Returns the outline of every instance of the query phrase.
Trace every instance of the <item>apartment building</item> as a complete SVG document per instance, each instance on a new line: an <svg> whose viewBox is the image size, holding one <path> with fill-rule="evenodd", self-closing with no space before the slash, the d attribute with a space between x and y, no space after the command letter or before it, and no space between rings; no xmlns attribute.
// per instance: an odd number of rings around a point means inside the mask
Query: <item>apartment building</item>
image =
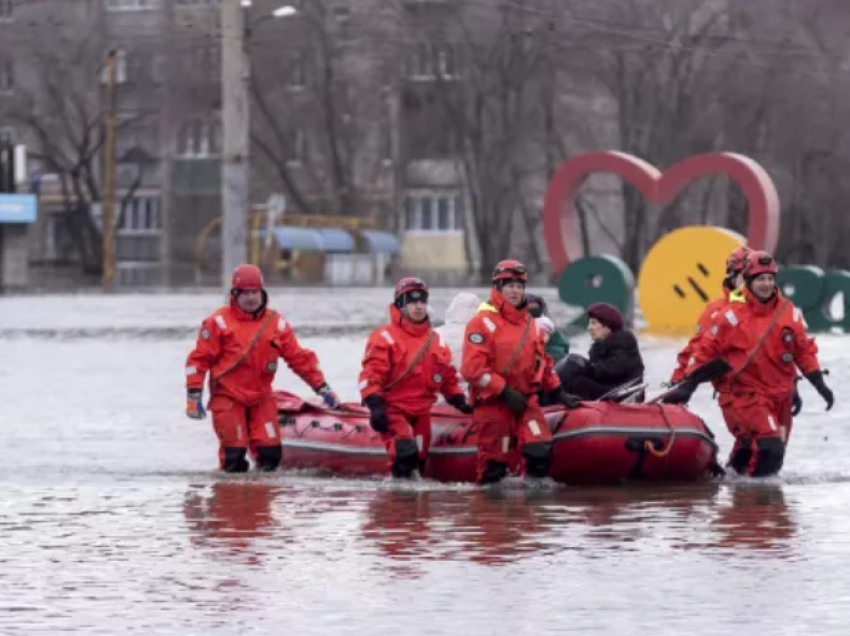
<svg viewBox="0 0 850 636"><path fill-rule="evenodd" d="M220 6L218 0L48 0L22 4L0 0L0 129L23 137L34 150L34 183L40 192L42 214L32 237L31 260L44 282L64 285L80 271L95 277L97 249L95 233L83 231L87 217L98 227L103 165L97 142L107 96L103 68L108 50L116 51L119 69L116 91L117 143L117 284L125 288L159 285L185 285L217 278L218 246L214 224L220 216L221 90ZM459 157L462 143L439 104L463 87L464 75L458 23L465 4L441 0L292 0L293 11L275 12L286 0L254 0L246 4L246 48L251 64L251 202L260 203L276 192L286 194L288 211L304 216L325 215L367 218L402 237L398 269L421 274L436 282L460 281L479 258L479 246L472 240L469 181ZM74 83L65 92L84 107L72 126L47 131L49 140L9 112L27 112L27 105L52 104L41 43L47 41L55 56L73 68ZM83 179L69 178L74 158L88 161ZM85 129L98 133L81 145Z"/></svg>

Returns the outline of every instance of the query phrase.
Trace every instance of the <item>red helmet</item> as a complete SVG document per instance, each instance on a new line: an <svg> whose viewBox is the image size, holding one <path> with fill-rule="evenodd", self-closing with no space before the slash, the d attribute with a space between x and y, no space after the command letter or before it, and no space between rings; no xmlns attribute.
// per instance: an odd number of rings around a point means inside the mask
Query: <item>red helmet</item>
<svg viewBox="0 0 850 636"><path fill-rule="evenodd" d="M744 271L744 275L748 280L752 280L761 274L769 273L775 276L778 272L778 267L775 260L769 253L762 251L752 251L747 256Z"/></svg>
<svg viewBox="0 0 850 636"><path fill-rule="evenodd" d="M520 261L514 260L503 260L497 264L493 272L492 283L495 284L499 281L518 280L524 283L528 281L528 276L526 267Z"/></svg>
<svg viewBox="0 0 850 636"><path fill-rule="evenodd" d="M412 294L414 299L427 301L429 290L424 281L415 277L405 277L397 283L394 296L395 304L399 306L403 306L406 295L412 292L418 292L422 295Z"/></svg>
<svg viewBox="0 0 850 636"><path fill-rule="evenodd" d="M249 264L244 264L237 267L233 272L231 285L232 289L245 290L261 290L265 287L261 270L256 266Z"/></svg>
<svg viewBox="0 0 850 636"><path fill-rule="evenodd" d="M747 257L750 251L747 247L742 246L735 249L729 256L726 263L726 270L728 275L736 275L743 271L745 267Z"/></svg>

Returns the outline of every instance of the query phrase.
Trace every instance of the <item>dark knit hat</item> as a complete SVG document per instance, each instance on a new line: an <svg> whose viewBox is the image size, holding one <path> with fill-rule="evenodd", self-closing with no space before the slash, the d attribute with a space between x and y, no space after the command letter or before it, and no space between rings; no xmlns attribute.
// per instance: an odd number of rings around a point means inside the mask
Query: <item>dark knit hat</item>
<svg viewBox="0 0 850 636"><path fill-rule="evenodd" d="M595 303L588 308L587 312L589 317L594 318L613 331L618 331L624 327L624 319L622 313L615 307L607 303Z"/></svg>
<svg viewBox="0 0 850 636"><path fill-rule="evenodd" d="M541 296L530 293L526 293L526 300L529 305L536 304L540 309L530 312L534 318L548 315L548 308L545 300Z"/></svg>

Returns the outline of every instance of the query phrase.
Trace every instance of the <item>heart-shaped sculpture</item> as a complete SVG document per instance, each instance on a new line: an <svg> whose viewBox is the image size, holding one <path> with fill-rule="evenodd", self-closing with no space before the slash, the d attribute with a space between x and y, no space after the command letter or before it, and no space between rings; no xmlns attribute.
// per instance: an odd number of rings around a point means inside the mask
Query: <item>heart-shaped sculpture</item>
<svg viewBox="0 0 850 636"><path fill-rule="evenodd" d="M649 163L629 154L613 151L600 151L577 155L560 165L550 182L545 195L543 226L546 245L554 271L559 274L573 261L584 256L576 226L575 196L585 179L593 173L612 173L635 186L651 204L662 205L670 203L682 189L696 179L713 174L724 174L738 184L748 201L749 212L748 247L773 252L778 242L780 219L779 198L775 185L763 167L748 157L733 153L715 153L692 156L662 172Z"/></svg>

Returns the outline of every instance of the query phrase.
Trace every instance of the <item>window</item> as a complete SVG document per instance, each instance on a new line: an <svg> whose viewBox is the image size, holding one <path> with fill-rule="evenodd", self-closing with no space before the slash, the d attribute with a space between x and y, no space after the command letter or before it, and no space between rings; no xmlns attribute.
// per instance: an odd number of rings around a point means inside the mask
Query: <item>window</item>
<svg viewBox="0 0 850 636"><path fill-rule="evenodd" d="M432 197L424 197L420 199L420 222L419 229L426 231L430 230L435 227L433 220L433 205L435 202Z"/></svg>
<svg viewBox="0 0 850 636"><path fill-rule="evenodd" d="M0 92L7 92L12 90L15 84L14 71L14 66L11 59L0 59Z"/></svg>
<svg viewBox="0 0 850 636"><path fill-rule="evenodd" d="M151 76L153 82L158 83L164 82L166 78L166 58L161 54L155 54L152 61Z"/></svg>
<svg viewBox="0 0 850 636"><path fill-rule="evenodd" d="M462 232L464 228L463 215L463 203L461 194L409 194L405 200L405 227L408 232L427 233L455 233Z"/></svg>
<svg viewBox="0 0 850 636"><path fill-rule="evenodd" d="M418 200L415 198L410 196L406 198L404 203L405 207L405 227L408 231L417 229L417 224Z"/></svg>
<svg viewBox="0 0 850 636"><path fill-rule="evenodd" d="M13 16L14 0L0 0L0 21L8 21L12 20Z"/></svg>
<svg viewBox="0 0 850 636"><path fill-rule="evenodd" d="M185 124L179 131L178 138L177 156L184 158L207 158L219 155L221 142L220 127L218 123L199 120L193 120Z"/></svg>
<svg viewBox="0 0 850 636"><path fill-rule="evenodd" d="M210 79L216 80L220 79L221 67L221 48L216 44L211 44L207 45L197 45L188 50L182 57L180 63L183 73L189 81L197 81L206 82Z"/></svg>
<svg viewBox="0 0 850 636"><path fill-rule="evenodd" d="M125 207L121 224L117 233L122 236L133 235L157 235L161 232L160 201L158 197L134 197Z"/></svg>
<svg viewBox="0 0 850 636"><path fill-rule="evenodd" d="M298 165L302 162L306 155L306 137L301 129L290 131L287 136L286 160L288 164Z"/></svg>
<svg viewBox="0 0 850 636"><path fill-rule="evenodd" d="M189 7L202 6L214 6L220 4L220 0L176 0L176 5L179 6Z"/></svg>
<svg viewBox="0 0 850 636"><path fill-rule="evenodd" d="M128 67L127 59L128 57L126 50L118 48L115 52L115 80L116 84L122 84L127 81ZM100 81L104 84L108 84L110 80L110 68L108 64L104 64L100 73Z"/></svg>
<svg viewBox="0 0 850 636"><path fill-rule="evenodd" d="M303 50L297 50L293 52L289 65L288 83L291 88L301 88L305 86L306 76L306 58Z"/></svg>
<svg viewBox="0 0 850 636"><path fill-rule="evenodd" d="M392 164L395 156L395 151L393 130L396 128L394 120L394 105L391 98L387 97L384 102L384 120L380 132L382 162L386 165Z"/></svg>
<svg viewBox="0 0 850 636"><path fill-rule="evenodd" d="M408 75L410 79L419 80L433 80L439 77L443 79L456 79L458 75L457 52L453 46L447 44L433 45L423 43L416 46L408 58Z"/></svg>
<svg viewBox="0 0 850 636"><path fill-rule="evenodd" d="M454 230L462 232L465 230L465 223L464 198L462 195L454 196Z"/></svg>
<svg viewBox="0 0 850 636"><path fill-rule="evenodd" d="M441 228L452 229L453 225L450 221L450 200L446 197L441 197L437 199L438 216L437 223L437 227Z"/></svg>
<svg viewBox="0 0 850 636"><path fill-rule="evenodd" d="M127 11L150 10L158 8L160 4L160 0L105 0L105 7L107 11Z"/></svg>
<svg viewBox="0 0 850 636"><path fill-rule="evenodd" d="M332 9L332 13L334 24L339 40L344 41L350 39L352 35L351 30L351 11L349 7L341 6L337 6Z"/></svg>
<svg viewBox="0 0 850 636"><path fill-rule="evenodd" d="M8 143L12 144L17 143L18 139L17 132L15 128L8 126L0 126L0 142Z"/></svg>
<svg viewBox="0 0 850 636"><path fill-rule="evenodd" d="M393 163L394 151L393 137L392 128L386 124L381 132L381 145L382 155L381 159L384 164L389 165Z"/></svg>

